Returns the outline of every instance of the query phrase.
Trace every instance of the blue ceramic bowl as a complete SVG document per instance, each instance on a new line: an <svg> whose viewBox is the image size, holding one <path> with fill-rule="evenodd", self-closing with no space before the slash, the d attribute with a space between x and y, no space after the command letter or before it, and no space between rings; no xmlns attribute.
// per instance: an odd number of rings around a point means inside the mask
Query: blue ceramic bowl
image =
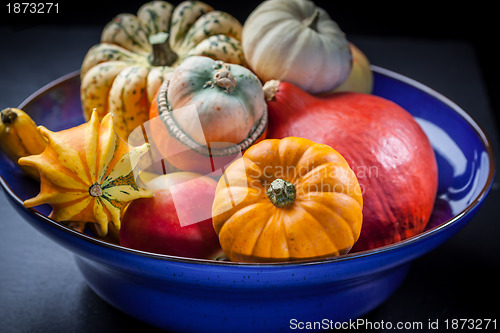
<svg viewBox="0 0 500 333"><path fill-rule="evenodd" d="M484 133L464 111L443 96L423 85L393 72L375 66L374 93L397 103L413 114L430 138L439 163L439 194L429 226L425 232L409 239L374 250L350 254L333 259L293 263L271 264L243 264L183 258L141 252L108 243L86 234L81 234L47 218L49 208L26 209L21 202L39 193L38 185L26 177L5 156L0 155L0 181L15 209L34 227L75 254L76 263L91 288L105 300L117 308L145 322L171 331L194 332L256 332L288 330L300 321L320 321L325 318L338 322L344 322L361 316L378 306L392 294L404 279L412 260L430 251L451 237L466 224L477 211L485 198L493 182L494 170L492 150ZM29 113L37 123L55 131L83 123L79 94L79 73L72 73L43 88L25 101L20 107Z"/></svg>

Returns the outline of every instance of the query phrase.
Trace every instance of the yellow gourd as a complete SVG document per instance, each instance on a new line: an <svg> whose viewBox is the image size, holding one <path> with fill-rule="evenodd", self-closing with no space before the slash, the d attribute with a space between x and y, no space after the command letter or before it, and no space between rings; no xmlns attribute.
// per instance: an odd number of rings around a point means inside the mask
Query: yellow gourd
<svg viewBox="0 0 500 333"><path fill-rule="evenodd" d="M18 164L18 159L25 156L39 154L46 148L46 140L39 132L36 124L28 114L21 110L16 108L6 108L0 112L0 148L11 160L17 164L25 174L36 180L39 180L39 175L37 170L28 166Z"/></svg>

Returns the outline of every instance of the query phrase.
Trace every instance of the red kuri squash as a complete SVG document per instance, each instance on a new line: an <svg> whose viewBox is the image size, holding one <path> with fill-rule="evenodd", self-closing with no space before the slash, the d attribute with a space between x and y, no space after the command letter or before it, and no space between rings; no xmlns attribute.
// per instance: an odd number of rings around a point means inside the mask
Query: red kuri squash
<svg viewBox="0 0 500 333"><path fill-rule="evenodd" d="M351 252L365 250L390 244L418 234L424 230L433 208L437 190L437 165L433 150L427 137L420 126L408 112L394 102L374 95L358 93L338 93L323 97L314 97L291 83L272 81L265 84L268 102L269 121L268 138L282 138L290 136L297 136L329 145L343 155L356 174L363 192L364 203L363 210L363 226L360 237Z"/></svg>

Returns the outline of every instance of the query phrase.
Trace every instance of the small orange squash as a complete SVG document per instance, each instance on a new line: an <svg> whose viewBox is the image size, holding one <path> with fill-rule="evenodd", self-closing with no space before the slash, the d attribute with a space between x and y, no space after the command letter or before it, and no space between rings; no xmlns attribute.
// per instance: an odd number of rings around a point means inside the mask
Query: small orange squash
<svg viewBox="0 0 500 333"><path fill-rule="evenodd" d="M221 246L229 260L240 262L275 262L317 258L340 255L348 252L359 237L362 223L362 213L363 199L358 180L346 161L335 149L323 144L318 144L306 139L294 137L280 139L267 139L249 148L242 157L231 164L219 180L212 210L213 225L218 235Z"/></svg>
<svg viewBox="0 0 500 333"><path fill-rule="evenodd" d="M127 141L130 133L148 119L148 112L152 99L162 83L178 65L191 56L201 55L227 62L244 65L245 61L240 43L242 26L240 22L230 14L215 10L211 6L200 1L182 1L176 7L168 2L155 0L143 4L136 14L124 13L119 14L106 25L102 32L100 42L89 49L81 65L81 99L84 118L88 120L95 107L101 118L107 113L112 113L117 134Z"/></svg>

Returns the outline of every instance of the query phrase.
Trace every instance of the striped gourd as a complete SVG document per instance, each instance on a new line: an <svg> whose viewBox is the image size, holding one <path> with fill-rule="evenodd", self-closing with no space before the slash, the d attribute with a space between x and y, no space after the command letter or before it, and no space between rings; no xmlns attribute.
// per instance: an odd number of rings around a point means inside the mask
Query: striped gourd
<svg viewBox="0 0 500 333"><path fill-rule="evenodd" d="M121 13L105 26L101 36L101 42L90 49L84 58L81 68L81 98L84 115L87 121L95 108L98 112L101 119L106 113L112 113L118 135L126 140L131 131L148 119L148 112L150 104L161 84L176 66L189 56L202 55L227 62L241 65L245 63L240 43L242 26L240 22L229 14L215 10L207 4L197 1L184 1L176 7L165 1L154 1L145 4L138 10L137 15Z"/></svg>

